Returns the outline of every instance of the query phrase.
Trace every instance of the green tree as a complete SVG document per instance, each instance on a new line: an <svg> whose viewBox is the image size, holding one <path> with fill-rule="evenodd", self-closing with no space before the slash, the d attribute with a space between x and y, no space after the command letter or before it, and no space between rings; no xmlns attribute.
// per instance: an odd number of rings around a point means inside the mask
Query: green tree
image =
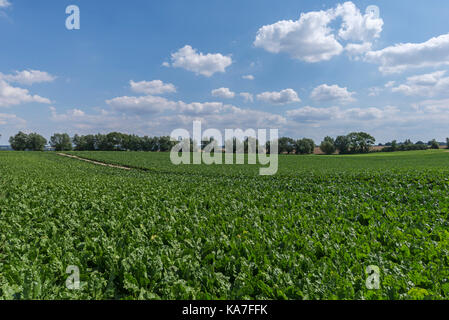
<svg viewBox="0 0 449 320"><path fill-rule="evenodd" d="M315 145L314 141L312 139L302 138L304 139L297 140L295 144L296 155L297 154L312 154L314 153Z"/></svg>
<svg viewBox="0 0 449 320"><path fill-rule="evenodd" d="M391 149L392 151L396 151L398 149L398 145L396 140L393 140L391 144Z"/></svg>
<svg viewBox="0 0 449 320"><path fill-rule="evenodd" d="M145 151L153 151L151 152L158 151L159 149L158 137L152 137L144 136L142 139L142 150Z"/></svg>
<svg viewBox="0 0 449 320"><path fill-rule="evenodd" d="M353 132L348 135L350 152L353 153L368 153L375 142L375 138L367 133L363 132Z"/></svg>
<svg viewBox="0 0 449 320"><path fill-rule="evenodd" d="M439 149L439 144L434 138L433 140L429 142L431 150L432 149Z"/></svg>
<svg viewBox="0 0 449 320"><path fill-rule="evenodd" d="M289 154L292 153L295 148L296 143L295 142L292 138L284 137L280 137L282 138L278 139L278 150L279 154L283 153L285 152Z"/></svg>
<svg viewBox="0 0 449 320"><path fill-rule="evenodd" d="M449 138L446 138L446 144L448 150L449 148Z"/></svg>
<svg viewBox="0 0 449 320"><path fill-rule="evenodd" d="M27 144L27 149L34 151L43 151L47 142L47 140L42 136L36 133L32 133L28 135Z"/></svg>
<svg viewBox="0 0 449 320"><path fill-rule="evenodd" d="M70 151L73 149L72 142L70 136L66 133L61 134L57 133L50 138L50 145L57 151Z"/></svg>
<svg viewBox="0 0 449 320"><path fill-rule="evenodd" d="M413 143L410 139L406 139L403 144L406 145L413 145Z"/></svg>
<svg viewBox="0 0 449 320"><path fill-rule="evenodd" d="M122 143L121 147L125 150L135 151L139 151L143 150L143 139L138 136L133 134L134 135L123 134L122 137Z"/></svg>
<svg viewBox="0 0 449 320"><path fill-rule="evenodd" d="M19 151L23 151L27 149L28 145L28 135L22 132L22 131L18 131L20 132L14 136L10 137L9 142L13 150Z"/></svg>
<svg viewBox="0 0 449 320"><path fill-rule="evenodd" d="M350 143L349 138L346 136L339 136L335 139L335 143L334 144L340 154L345 154L349 153Z"/></svg>
<svg viewBox="0 0 449 320"><path fill-rule="evenodd" d="M117 132L112 132L107 134L105 139L106 143L106 146L107 150L114 150L118 151L123 150L124 140L125 135L121 133Z"/></svg>
<svg viewBox="0 0 449 320"><path fill-rule="evenodd" d="M173 146L174 146L176 142L171 141L170 137L168 136L164 136L159 138L159 151L164 152L170 151Z"/></svg>
<svg viewBox="0 0 449 320"><path fill-rule="evenodd" d="M113 143L112 139L108 139L107 135L104 135L99 133L95 135L95 141L96 149L100 150L101 151L113 151L114 149L114 141Z"/></svg>
<svg viewBox="0 0 449 320"><path fill-rule="evenodd" d="M98 143L95 135L87 135L82 137L82 145L84 150L89 151L94 151L98 149Z"/></svg>
<svg viewBox="0 0 449 320"><path fill-rule="evenodd" d="M332 137L326 136L320 145L320 148L322 152L329 155L335 153L336 149L335 145L335 141Z"/></svg>

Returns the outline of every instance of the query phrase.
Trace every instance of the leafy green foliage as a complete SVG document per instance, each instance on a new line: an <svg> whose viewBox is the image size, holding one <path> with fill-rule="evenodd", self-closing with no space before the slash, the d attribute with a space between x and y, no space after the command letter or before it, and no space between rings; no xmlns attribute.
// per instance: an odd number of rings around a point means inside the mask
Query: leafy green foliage
<svg viewBox="0 0 449 320"><path fill-rule="evenodd" d="M285 153L289 154L293 152L295 150L296 146L296 142L292 138L286 137L282 137L278 139L278 151L281 155L281 153Z"/></svg>
<svg viewBox="0 0 449 320"><path fill-rule="evenodd" d="M345 154L349 153L350 147L350 142L348 137L346 136L338 136L335 141L335 147L336 147L340 154Z"/></svg>
<svg viewBox="0 0 449 320"><path fill-rule="evenodd" d="M430 148L433 149L439 149L439 143L434 139L431 141L429 141Z"/></svg>
<svg viewBox="0 0 449 320"><path fill-rule="evenodd" d="M72 139L75 146L75 150L80 151L120 151L124 150L137 151L160 151L164 152L170 150L174 144L168 136L158 137L147 137L149 136L140 137L136 135L131 135L118 132L112 132L105 135L104 134L88 135L81 136L76 134Z"/></svg>
<svg viewBox="0 0 449 320"><path fill-rule="evenodd" d="M335 146L338 150L340 154L351 154L366 153L370 152L372 146L376 141L374 137L367 133L363 132L353 132L345 136L338 136L334 143Z"/></svg>
<svg viewBox="0 0 449 320"><path fill-rule="evenodd" d="M376 141L374 137L367 133L363 132L355 132L351 133L347 136L349 141L349 149L350 153L367 153L369 152L371 147L375 142Z"/></svg>
<svg viewBox="0 0 449 320"><path fill-rule="evenodd" d="M55 133L50 139L50 145L57 151L70 151L73 149L72 142L70 137L67 133L61 134Z"/></svg>
<svg viewBox="0 0 449 320"><path fill-rule="evenodd" d="M325 138L320 145L320 150L324 153L328 155L330 155L336 152L335 141L333 138L328 136L329 137L325 137Z"/></svg>
<svg viewBox="0 0 449 320"><path fill-rule="evenodd" d="M10 137L9 141L11 146L15 150L22 151L26 150L35 151L43 151L47 141L44 137L36 133L32 133L28 134L28 135L20 131L19 133L14 136Z"/></svg>
<svg viewBox="0 0 449 320"><path fill-rule="evenodd" d="M304 138L303 139L297 140L295 146L296 150L296 154L313 154L315 148L315 144L313 140L312 139Z"/></svg>
<svg viewBox="0 0 449 320"><path fill-rule="evenodd" d="M406 151L426 150L428 149L427 145L421 142L419 142L415 144L412 143L410 139L407 139L404 143L398 144L396 140L392 141L391 143L387 143L387 146L380 151L385 152Z"/></svg>
<svg viewBox="0 0 449 320"><path fill-rule="evenodd" d="M167 153L119 152L72 152L78 156L145 169L128 171L99 166L47 153L0 152L0 298L9 299L270 299L449 299L449 224L448 220L449 204L449 153L442 151L431 151L324 157L320 156L280 156L279 171L276 176L259 176L257 166L241 165L205 165L173 166ZM65 286L68 265L78 265L81 272L81 290L68 290ZM370 265L379 266L381 273L380 290L367 290L365 268Z"/></svg>

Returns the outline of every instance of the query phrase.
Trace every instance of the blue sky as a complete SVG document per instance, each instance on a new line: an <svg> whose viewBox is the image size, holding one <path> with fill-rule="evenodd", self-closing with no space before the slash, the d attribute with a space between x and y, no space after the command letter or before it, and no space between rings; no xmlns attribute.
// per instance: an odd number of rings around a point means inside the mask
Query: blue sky
<svg viewBox="0 0 449 320"><path fill-rule="evenodd" d="M379 142L408 139L417 140L444 139L448 136L449 106L449 49L448 1L433 0L431 5L422 1L308 1L238 0L155 1L134 0L129 3L115 1L91 0L54 1L0 0L0 125L0 144L6 144L9 137L19 131L38 132L49 138L54 132L87 133L119 131L144 135L168 135L175 128L191 129L193 120L201 120L206 128L279 128L280 134L298 138L306 136L319 142L327 135L334 136L362 130L372 133ZM67 30L65 25L67 5L76 5L80 8L81 30ZM379 16L365 11L370 4L379 7Z"/></svg>

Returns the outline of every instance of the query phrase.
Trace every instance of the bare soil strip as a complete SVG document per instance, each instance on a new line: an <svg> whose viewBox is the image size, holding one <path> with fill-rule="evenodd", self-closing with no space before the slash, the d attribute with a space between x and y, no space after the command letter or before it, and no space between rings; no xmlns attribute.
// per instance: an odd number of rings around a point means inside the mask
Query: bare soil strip
<svg viewBox="0 0 449 320"><path fill-rule="evenodd" d="M79 160L94 164L114 168L125 170L131 170L131 168L123 166L116 165L100 162L87 159L72 155L61 153L57 153L57 155Z"/></svg>

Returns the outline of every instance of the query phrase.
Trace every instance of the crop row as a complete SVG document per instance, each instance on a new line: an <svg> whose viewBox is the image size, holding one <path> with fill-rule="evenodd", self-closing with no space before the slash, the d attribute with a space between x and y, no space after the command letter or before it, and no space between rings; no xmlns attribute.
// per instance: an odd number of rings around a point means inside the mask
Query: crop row
<svg viewBox="0 0 449 320"><path fill-rule="evenodd" d="M48 153L0 152L0 298L51 299L57 298L134 299L247 299L394 299L417 298L449 299L449 219L449 203L448 154L414 154L406 158L348 158L353 165L342 169L337 157L281 157L280 174L270 177L259 177L251 167L199 166L181 169L170 164L166 154L101 153L83 154L97 160L114 157L116 163L154 168L149 171L127 171L94 165ZM68 265L78 266L81 272L81 290L68 290L65 285ZM379 266L381 287L378 291L366 288L366 268L369 264ZM403 163L392 170L388 163Z"/></svg>

